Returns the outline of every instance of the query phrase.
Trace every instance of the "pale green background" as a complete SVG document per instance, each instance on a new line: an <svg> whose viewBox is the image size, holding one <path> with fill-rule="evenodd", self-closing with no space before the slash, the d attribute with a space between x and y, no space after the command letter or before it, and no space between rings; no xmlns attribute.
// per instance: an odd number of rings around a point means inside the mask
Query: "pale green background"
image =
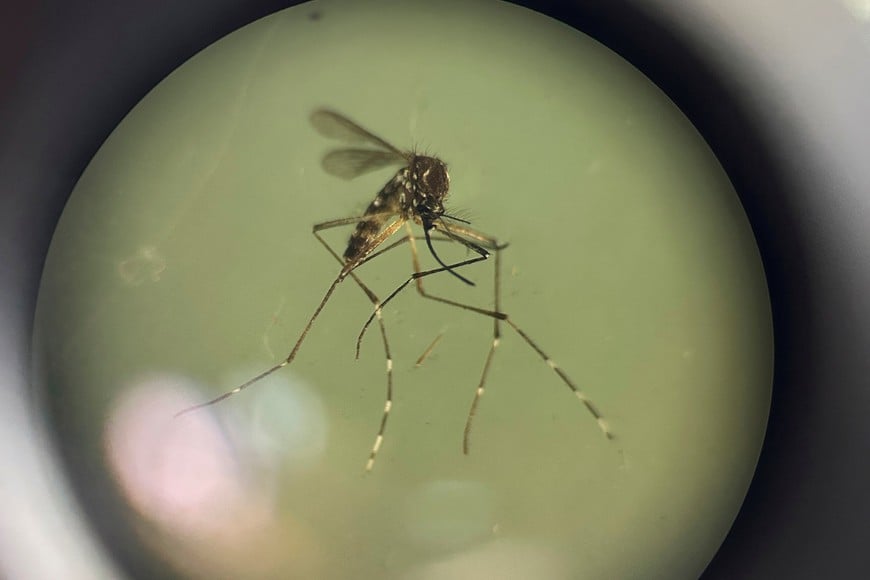
<svg viewBox="0 0 870 580"><path fill-rule="evenodd" d="M462 427L490 340L490 320L419 299L410 288L385 310L396 365L394 410L374 473L362 474L383 406L384 360L376 329L366 339L360 361L353 361L354 340L371 307L350 281L341 285L291 368L202 414L221 418L240 473L269 498L271 528L245 530L246 548L223 563L220 539L196 548L197 538L180 539L148 510L138 510L142 541L185 573L204 576L355 578L687 578L696 576L711 558L735 516L755 466L768 411L772 366L772 329L761 262L739 200L708 146L677 108L645 77L609 50L571 28L516 6L492 2L378 2L316 2L275 14L240 30L198 54L147 95L108 139L81 179L63 215L47 261L38 311L38 343L62 438L77 461L103 469L107 419L127 391L155 376L179 387L177 409L225 391L284 355L339 268L310 234L312 223L359 213L393 172L388 169L348 183L323 173L318 160L332 144L316 134L306 118L318 106L332 106L400 147L418 146L446 160L452 177L451 210L510 244L504 255L504 309L590 394L619 437L608 443L579 402L521 339L506 328L475 426L472 455L461 454ZM386 294L410 273L409 252L400 249L358 271L378 293ZM439 293L484 306L491 305L491 263L465 271L479 286L468 289L450 276L429 283ZM445 336L423 368L413 369L417 357L442 330ZM263 461L258 432L272 429L272 462ZM327 234L340 249L349 232ZM461 260L464 250L443 253Z"/></svg>

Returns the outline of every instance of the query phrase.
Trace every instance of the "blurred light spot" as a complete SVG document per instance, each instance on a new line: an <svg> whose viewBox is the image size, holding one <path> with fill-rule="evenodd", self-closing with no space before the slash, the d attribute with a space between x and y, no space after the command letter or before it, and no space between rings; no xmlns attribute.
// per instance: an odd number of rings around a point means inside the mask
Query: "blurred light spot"
<svg viewBox="0 0 870 580"><path fill-rule="evenodd" d="M270 408L254 414L269 417L257 420L255 429L237 404L206 408L176 417L177 412L200 402L204 398L187 378L166 375L139 381L113 403L104 433L104 444L110 468L129 503L144 519L160 527L146 526L143 538L179 569L192 576L261 578L284 577L319 577L324 562L320 543L311 528L291 514L279 514L276 507L281 463L277 458L294 439L273 425L288 409L309 408L317 406L303 397L304 405L297 404L298 395L269 394L239 398L239 403L249 399Z"/></svg>
<svg viewBox="0 0 870 580"><path fill-rule="evenodd" d="M156 282L159 281L163 272L166 268L166 264L164 259L158 252L156 246L140 246L134 254L118 263L117 271L122 280L127 284L131 286L137 286L146 281Z"/></svg>
<svg viewBox="0 0 870 580"><path fill-rule="evenodd" d="M428 548L437 550L452 549L489 538L495 523L493 519L493 496L491 491L481 483L446 480L429 483L408 497L404 509L405 527L411 540Z"/></svg>
<svg viewBox="0 0 870 580"><path fill-rule="evenodd" d="M192 398L183 396L179 387L191 391L185 380L173 377L161 377L148 380L125 392L115 403L110 415L104 435L108 459L114 473L130 504L141 513L171 531L188 533L217 530L229 526L261 526L271 517L271 494L247 478L233 449L209 411L195 412L175 419L175 413L193 403Z"/></svg>
<svg viewBox="0 0 870 580"><path fill-rule="evenodd" d="M564 558L556 554L553 550L517 541L497 540L486 545L421 566L405 576L406 580L441 580L447 578L454 580L477 580L488 579L511 580L524 580L536 578L551 580L569 579L568 565Z"/></svg>
<svg viewBox="0 0 870 580"><path fill-rule="evenodd" d="M586 171L587 175L596 175L600 174L605 162L603 160L601 157L594 159L586 165Z"/></svg>
<svg viewBox="0 0 870 580"><path fill-rule="evenodd" d="M312 467L323 455L327 442L327 419L320 397L301 379L287 368L282 373L265 378L257 388L244 402L250 426L244 426L249 431L246 438L254 453L272 466L284 464L294 471L301 471ZM240 383L255 373L236 376Z"/></svg>

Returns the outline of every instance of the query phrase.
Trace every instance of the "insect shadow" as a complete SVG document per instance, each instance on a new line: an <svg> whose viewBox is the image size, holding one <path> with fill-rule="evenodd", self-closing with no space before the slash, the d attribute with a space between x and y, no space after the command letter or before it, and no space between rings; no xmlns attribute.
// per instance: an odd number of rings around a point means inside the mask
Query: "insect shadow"
<svg viewBox="0 0 870 580"><path fill-rule="evenodd" d="M310 115L311 124L322 136L355 146L332 150L323 157L322 164L326 172L344 179L352 179L366 173L393 165L401 165L400 169L381 189L362 215L322 222L313 226L312 233L341 266L339 273L327 289L289 353L283 360L216 398L180 411L176 417L223 401L291 363L295 358L313 325L339 284L349 276L373 304L373 310L357 338L356 355L358 359L362 339L371 324L377 320L386 359L386 397L380 424L365 467L366 471L371 471L382 444L393 403L393 361L383 317L383 307L413 282L420 296L450 306L477 313L493 320L493 335L466 421L463 436L463 453L468 454L473 420L484 392L488 374L501 338L501 325L505 324L518 334L543 360L584 405L608 440L614 437L601 413L565 372L501 308L501 251L507 247L494 237L471 228L469 222L446 213L444 203L448 195L450 182L446 164L439 158L399 149L337 112L319 108ZM458 271L494 257L494 309L489 310L428 293L423 284L424 277L446 272L467 285L475 284ZM384 299L379 298L360 278L356 272L363 264L405 243L409 246L414 272ZM343 254L339 255L320 234L325 229L355 225ZM445 263L436 251L434 242L459 244L470 250L472 257L452 263ZM417 245L422 239L440 267L425 270L421 268ZM422 237L414 233L412 223L422 228ZM387 244L398 233L398 240Z"/></svg>

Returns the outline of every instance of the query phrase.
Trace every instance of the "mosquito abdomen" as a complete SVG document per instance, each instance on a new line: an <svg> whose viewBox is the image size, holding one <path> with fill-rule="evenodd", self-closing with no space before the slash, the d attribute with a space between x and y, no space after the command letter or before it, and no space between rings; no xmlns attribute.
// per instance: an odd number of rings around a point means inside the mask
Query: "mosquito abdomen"
<svg viewBox="0 0 870 580"><path fill-rule="evenodd" d="M348 244L343 256L346 262L356 261L362 252L370 248L370 243L372 239L378 235L388 218L384 215L377 215L365 221L360 222L350 237Z"/></svg>
<svg viewBox="0 0 870 580"><path fill-rule="evenodd" d="M346 249L343 256L346 262L352 262L362 257L361 253L371 249L371 242L380 232L384 225L393 215L401 213L402 192L404 188L403 174L408 170L403 169L384 186L365 211L364 216L372 216L358 224L351 235Z"/></svg>

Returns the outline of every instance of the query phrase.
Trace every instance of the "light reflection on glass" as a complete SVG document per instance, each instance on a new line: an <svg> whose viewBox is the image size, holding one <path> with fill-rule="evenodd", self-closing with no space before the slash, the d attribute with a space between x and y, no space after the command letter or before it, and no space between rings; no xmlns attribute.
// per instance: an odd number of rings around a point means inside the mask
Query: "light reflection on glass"
<svg viewBox="0 0 870 580"><path fill-rule="evenodd" d="M477 580L483 578L518 579L535 578L545 578L549 580L567 580L570 576L567 563L556 554L554 550L526 542L501 540L492 542L478 548L458 553L435 562L423 565L406 575L406 580L442 580L448 578L452 580Z"/></svg>
<svg viewBox="0 0 870 580"><path fill-rule="evenodd" d="M453 549L487 539L497 525L494 521L494 501L493 492L484 484L471 481L442 480L430 483L409 494L405 502L404 516L409 538L426 549L433 550Z"/></svg>
<svg viewBox="0 0 870 580"><path fill-rule="evenodd" d="M152 282L159 282L166 268L165 259L154 245L143 245L132 255L121 261L117 266L118 274L125 284L131 286L138 286L147 281Z"/></svg>
<svg viewBox="0 0 870 580"><path fill-rule="evenodd" d="M303 388L281 394L280 389L262 390L262 397L254 397L253 424L232 406L217 416L209 408L175 418L176 412L194 403L192 384L182 377L166 376L149 378L122 392L112 407L103 438L109 464L124 495L145 522L158 527L156 536L150 525L143 529L147 542L155 544L166 557L195 575L244 569L246 577L270 576L270 570L282 567L310 571L317 559L310 530L276 509L278 480L283 462L290 457L297 468L319 458L325 446L325 422L317 398ZM225 427L216 417L228 417ZM284 444L290 453L282 452Z"/></svg>
<svg viewBox="0 0 870 580"><path fill-rule="evenodd" d="M319 396L301 380L294 377L291 370L279 375L269 377L260 384L256 395L238 404L248 406L251 427L245 426L244 432L237 435L247 438L252 447L252 452L271 462L283 461L290 470L297 472L311 468L323 456L327 441L327 425L326 414ZM240 374L239 383L249 376Z"/></svg>
<svg viewBox="0 0 870 580"><path fill-rule="evenodd" d="M110 464L124 492L135 509L170 530L180 532L196 532L219 529L226 525L225 518L238 504L246 504L245 514L265 522L271 510L262 489L251 494L250 484L244 481L237 456L212 415L206 412L175 419L173 414L189 400L179 393L177 387L184 384L178 379L167 377L149 380L123 393L114 405L105 433L105 443ZM255 504L260 509L251 509Z"/></svg>

